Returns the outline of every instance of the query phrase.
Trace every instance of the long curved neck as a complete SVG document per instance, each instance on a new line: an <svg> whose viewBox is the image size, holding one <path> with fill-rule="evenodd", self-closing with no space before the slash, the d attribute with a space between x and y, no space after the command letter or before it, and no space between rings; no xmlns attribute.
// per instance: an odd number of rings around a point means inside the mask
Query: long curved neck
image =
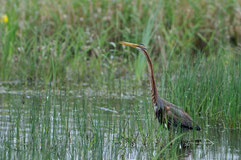
<svg viewBox="0 0 241 160"><path fill-rule="evenodd" d="M153 66L150 58L146 50L145 49L141 49L145 56L147 61L150 75L150 79L152 91L152 100L153 104L157 105L157 97L158 99L157 92L156 82L155 80L153 70Z"/></svg>

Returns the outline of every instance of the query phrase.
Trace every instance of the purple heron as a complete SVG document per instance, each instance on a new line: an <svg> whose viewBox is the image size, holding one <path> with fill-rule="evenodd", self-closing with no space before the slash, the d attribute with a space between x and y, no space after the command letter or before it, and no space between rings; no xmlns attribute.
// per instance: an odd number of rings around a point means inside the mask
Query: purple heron
<svg viewBox="0 0 241 160"><path fill-rule="evenodd" d="M198 125L194 123L191 117L184 111L179 107L167 101L160 97L157 91L156 82L154 77L153 68L152 62L147 51L147 50L143 44L137 44L126 42L120 42L120 44L132 47L137 49L141 51L145 56L148 64L150 75L151 89L151 93L152 103L154 107L155 116L161 124L167 124L168 128L172 126L176 127L180 126L183 129L188 129L193 130L191 129L201 130L201 129Z"/></svg>

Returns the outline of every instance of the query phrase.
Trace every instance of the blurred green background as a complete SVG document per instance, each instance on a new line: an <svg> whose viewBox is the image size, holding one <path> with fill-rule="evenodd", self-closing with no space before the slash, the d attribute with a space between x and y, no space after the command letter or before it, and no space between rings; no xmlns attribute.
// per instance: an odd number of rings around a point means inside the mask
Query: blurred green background
<svg viewBox="0 0 241 160"><path fill-rule="evenodd" d="M241 102L241 0L87 0L0 0L0 145L0 159L132 159L206 159L238 159L240 154ZM169 131L159 124L155 118L151 104L146 61L144 56L135 49L119 45L120 41L145 44L153 62L158 91L161 97L179 106L189 114L202 128L201 132L192 131L183 133ZM196 140L201 142L196 145Z"/></svg>
<svg viewBox="0 0 241 160"><path fill-rule="evenodd" d="M50 81L60 87L65 84L88 82L97 84L101 81L118 79L122 77L131 77L141 85L147 78L145 57L133 49L119 45L119 41L125 41L145 44L153 61L156 79L161 87L161 96L170 100L177 101L184 98L183 93L190 91L189 95L190 99L198 108L195 112L217 119L224 116L229 126L240 126L241 115L240 110L240 101L241 79L240 73L241 55L240 49L241 41L241 0L219 0L215 1L201 0L184 0L180 1L168 0L152 0L148 1L140 0L104 0L100 1L94 0L57 0L53 1L45 0L40 1L36 0L1 0L0 15L8 15L8 23L0 22L0 67L1 81L18 80L26 83L33 82L43 82L48 85Z"/></svg>
<svg viewBox="0 0 241 160"><path fill-rule="evenodd" d="M58 81L71 79L76 80L78 79L85 80L94 75L97 76L111 72L119 75L129 73L134 73L139 81L145 72L145 60L142 55L138 55L132 51L123 50L118 43L120 41L127 41L139 43L143 43L147 46L155 65L155 70L162 68L176 69L180 63L180 59L184 58L191 59L193 63L197 56L205 57L209 64L215 61L221 61L226 65L240 61L241 29L241 0L220 0L216 1L200 0L185 0L181 1L167 0L151 0L147 2L143 0L104 0L100 1L94 0L57 0L53 1L45 0L40 1L36 0L1 0L0 14L6 14L9 19L8 23L1 23L0 38L0 66L1 80L11 80L15 79L32 80L52 80L55 73Z"/></svg>

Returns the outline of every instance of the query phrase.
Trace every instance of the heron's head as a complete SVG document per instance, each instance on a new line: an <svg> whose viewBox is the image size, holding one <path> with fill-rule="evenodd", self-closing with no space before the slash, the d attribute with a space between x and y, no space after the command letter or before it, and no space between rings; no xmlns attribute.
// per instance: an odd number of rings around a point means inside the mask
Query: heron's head
<svg viewBox="0 0 241 160"><path fill-rule="evenodd" d="M123 42L120 42L120 44L128 46L139 49L146 50L146 46L145 48L144 44L138 44L126 42L121 41Z"/></svg>

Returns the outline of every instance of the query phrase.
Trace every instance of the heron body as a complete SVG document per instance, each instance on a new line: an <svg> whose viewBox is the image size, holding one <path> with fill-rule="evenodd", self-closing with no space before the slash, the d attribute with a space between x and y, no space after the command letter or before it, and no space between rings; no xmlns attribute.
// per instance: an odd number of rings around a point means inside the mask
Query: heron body
<svg viewBox="0 0 241 160"><path fill-rule="evenodd" d="M175 127L179 126L184 129L188 129L193 130L191 129L201 130L201 129L198 125L194 123L191 117L184 111L179 107L167 101L160 97L157 91L156 82L154 77L152 61L151 60L144 45L142 44L137 44L126 42L120 42L120 44L136 48L140 50L145 56L147 61L150 74L150 79L152 94L151 93L152 103L154 107L155 115L158 120L161 124L167 124L168 127L172 127L171 126Z"/></svg>

